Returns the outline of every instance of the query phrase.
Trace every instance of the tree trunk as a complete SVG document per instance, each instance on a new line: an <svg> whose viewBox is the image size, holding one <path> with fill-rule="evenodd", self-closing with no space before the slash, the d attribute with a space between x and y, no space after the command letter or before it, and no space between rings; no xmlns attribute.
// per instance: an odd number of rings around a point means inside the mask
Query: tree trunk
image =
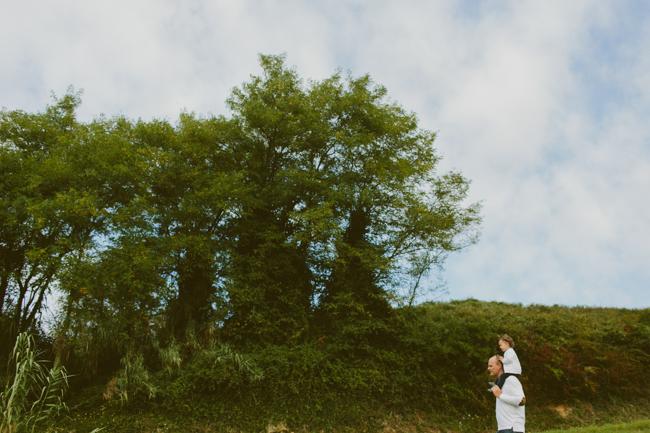
<svg viewBox="0 0 650 433"><path fill-rule="evenodd" d="M338 259L327 284L325 293L321 300L316 317L318 324L327 332L333 332L345 322L349 320L358 321L379 319L388 316L390 312L390 306L382 288L378 286L375 275L375 269L364 260L370 254L374 254L373 246L367 242L366 237L370 221L368 210L360 207L353 210L350 214L348 226L341 242L337 247Z"/></svg>
<svg viewBox="0 0 650 433"><path fill-rule="evenodd" d="M282 221L278 221L270 210L258 210L239 224L240 235L233 251L229 292L232 314L227 323L227 331L229 338L260 342L270 342L282 344L300 339L308 330L313 288L311 271L307 263L307 257L297 247L285 241L287 234Z"/></svg>
<svg viewBox="0 0 650 433"><path fill-rule="evenodd" d="M177 269L179 277L178 282L178 296L171 313L171 319L173 330L177 337L183 338L188 327L193 326L197 331L205 326L210 314L210 301L214 290L213 283L214 278L212 266L212 258L192 249L188 249L187 253L180 262Z"/></svg>
<svg viewBox="0 0 650 433"><path fill-rule="evenodd" d="M5 301L7 294L9 281L9 277L7 273L3 271L0 277L0 315L1 317L4 313L4 307Z"/></svg>

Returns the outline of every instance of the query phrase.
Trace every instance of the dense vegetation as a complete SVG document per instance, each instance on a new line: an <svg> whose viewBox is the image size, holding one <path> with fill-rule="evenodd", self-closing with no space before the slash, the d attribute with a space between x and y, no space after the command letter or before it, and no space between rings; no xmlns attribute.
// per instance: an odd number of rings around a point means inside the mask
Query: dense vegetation
<svg viewBox="0 0 650 433"><path fill-rule="evenodd" d="M227 102L230 116L202 117L184 112L175 124L162 120L132 120L122 117L80 122L76 116L80 96L71 91L41 113L3 110L0 114L0 356L6 360L18 335L26 331L53 340L48 347L84 384L117 374L116 391L125 401L140 391L131 378L154 367L160 350L175 359L194 344L228 344L242 350L305 346L321 338L337 336L350 347L381 344L394 333L395 305L414 302L423 289L422 279L443 262L446 255L475 241L479 206L464 204L468 183L459 173L438 173L433 133L418 128L416 117L386 98L386 90L365 76L356 78L334 75L322 81L305 83L279 57L261 56L262 73L235 89ZM53 291L61 302L45 336L42 322ZM237 352L219 347L213 355L220 359L223 350L237 360ZM152 397L155 388L144 386Z"/></svg>
<svg viewBox="0 0 650 433"><path fill-rule="evenodd" d="M237 353L217 341L178 347L181 360L174 367L165 351L150 368L158 372L145 378L136 374L131 385L135 398L124 406L116 396L107 401L102 398L108 380L73 399L78 408L69 421L61 420L62 426L83 426L87 432L100 424L122 431L177 431L185 428L189 431L263 431L265 427L286 424L292 431L378 431L432 431L442 428L466 432L494 431L494 400L487 391L486 359L496 351L496 337L506 330L516 337L516 347L524 368L524 383L528 399L528 426L532 432L559 426L622 421L646 416L650 407L650 377L646 372L650 361L650 311L513 305L469 300L447 303L432 303L398 309L391 333L383 345L353 342L346 336L331 337L293 346L271 345ZM148 386L157 390L151 399Z"/></svg>
<svg viewBox="0 0 650 433"><path fill-rule="evenodd" d="M135 121L123 117L79 122L75 114L80 98L71 92L39 114L2 110L0 118L0 315L5 349L21 331L37 330L47 296L55 287L64 299L56 320L56 334L69 353L94 373L111 371L128 352L184 339L187 333L218 333L220 338L241 346L302 343L322 334L343 332L347 325L372 327L391 316L398 291L412 302L417 296L422 276L444 260L445 255L474 241L479 218L477 205L463 205L468 183L459 173L436 174L437 157L433 147L434 134L418 128L415 116L386 99L386 90L366 77L345 79L338 75L305 85L280 57L262 56L262 74L234 89L227 103L232 115L204 118L184 112L175 125L163 120Z"/></svg>
<svg viewBox="0 0 650 433"><path fill-rule="evenodd" d="M87 431L106 425L121 431L144 431L136 412L177 424L171 429L233 428L256 431L273 422L327 429L378 427L387 417L443 411L435 422L489 427L492 401L485 390L484 368L499 333L508 332L516 338L526 372L526 388L535 407L583 400L608 404L617 399L647 400L650 323L648 312L511 306L473 302L417 305L430 273L441 267L447 255L476 241L479 206L465 203L469 182L458 173L438 173L433 133L419 129L415 116L387 99L386 90L369 79L335 76L307 84L278 57L262 56L262 73L235 89L228 100L229 116L203 117L184 112L176 123L103 117L84 123L75 118L80 96L71 91L41 113L0 112L0 361L10 361L3 383L17 383L20 359L28 359L38 380L22 385L25 418L10 422L9 432L54 411L29 412L30 395L47 388L48 373L62 385L70 377L71 420L58 419ZM33 334L45 356L57 361L51 371L33 357L19 358L10 352L16 340L32 342L25 332ZM47 315L53 294L58 296L59 308ZM59 386L50 396L62 409Z"/></svg>

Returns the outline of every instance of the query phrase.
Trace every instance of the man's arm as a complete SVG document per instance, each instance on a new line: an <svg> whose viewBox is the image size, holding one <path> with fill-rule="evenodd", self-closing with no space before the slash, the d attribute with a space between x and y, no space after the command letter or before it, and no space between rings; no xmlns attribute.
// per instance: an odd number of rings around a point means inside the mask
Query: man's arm
<svg viewBox="0 0 650 433"><path fill-rule="evenodd" d="M497 397L505 403L514 406L519 406L525 398L522 385L517 378L512 376L507 378L500 393Z"/></svg>

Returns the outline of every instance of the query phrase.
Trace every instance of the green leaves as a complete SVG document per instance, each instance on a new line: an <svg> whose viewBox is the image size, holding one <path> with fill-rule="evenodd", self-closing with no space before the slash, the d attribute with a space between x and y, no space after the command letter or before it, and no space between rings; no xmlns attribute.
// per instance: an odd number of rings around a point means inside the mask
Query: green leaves
<svg viewBox="0 0 650 433"><path fill-rule="evenodd" d="M88 365L108 360L113 366L126 351L157 336L183 338L187 329L222 333L224 338L243 343L297 343L341 320L361 321L357 329L374 329L373 322L391 314L391 303L403 296L413 300L426 288L426 275L441 268L446 255L474 242L479 221L478 205L465 204L469 182L458 173L438 174L433 133L419 128L416 116L388 98L387 90L367 76L354 77L337 74L320 81L306 81L279 56L260 56L261 73L234 89L227 101L231 114L212 118L183 112L177 122L133 120L121 117L80 122L74 116L80 97L71 91L40 113L2 112L0 119L0 167L7 175L0 179L0 316L11 321L14 330L26 329L35 324L48 292L55 286L65 294L61 330L84 347L101 346Z"/></svg>
<svg viewBox="0 0 650 433"><path fill-rule="evenodd" d="M0 115L0 171L4 172L0 192L0 228L0 315L11 318L11 326L3 331L15 336L19 331L29 329L37 319L46 297L55 281L64 259L69 255L87 248L92 236L102 228L105 210L109 206L98 191L87 184L83 174L86 166L94 166L86 160L80 165L76 152L91 126L81 125L75 119L74 111L79 102L78 94L69 93L46 109L44 113L30 114L18 111L3 111Z"/></svg>

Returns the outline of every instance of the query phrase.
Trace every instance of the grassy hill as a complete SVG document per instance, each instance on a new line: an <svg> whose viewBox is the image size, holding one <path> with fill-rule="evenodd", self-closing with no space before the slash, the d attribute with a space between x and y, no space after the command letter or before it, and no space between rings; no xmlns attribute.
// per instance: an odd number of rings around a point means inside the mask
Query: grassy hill
<svg viewBox="0 0 650 433"><path fill-rule="evenodd" d="M106 431L136 432L309 431L416 431L485 432L494 430L494 400L486 390L485 368L488 357L496 352L497 335L506 332L513 336L524 371L523 380L527 396L527 424L530 431L643 419L650 411L650 310L635 310L511 305L470 300L457 302L426 304L396 311L394 319L374 328L354 329L338 337L327 338L317 335L297 346L229 347L216 340L199 340L181 345L176 352L179 364L169 364L170 348L132 361L113 377L101 378L91 385L75 388L70 398L71 412L50 426L50 431L90 432L94 427L106 427ZM629 425L635 432L647 427L647 421ZM128 391L128 399L119 399L120 391Z"/></svg>
<svg viewBox="0 0 650 433"><path fill-rule="evenodd" d="M650 420L641 420L627 423L613 424L609 424L598 426L557 430L551 430L544 433L624 433L645 433L650 432Z"/></svg>

